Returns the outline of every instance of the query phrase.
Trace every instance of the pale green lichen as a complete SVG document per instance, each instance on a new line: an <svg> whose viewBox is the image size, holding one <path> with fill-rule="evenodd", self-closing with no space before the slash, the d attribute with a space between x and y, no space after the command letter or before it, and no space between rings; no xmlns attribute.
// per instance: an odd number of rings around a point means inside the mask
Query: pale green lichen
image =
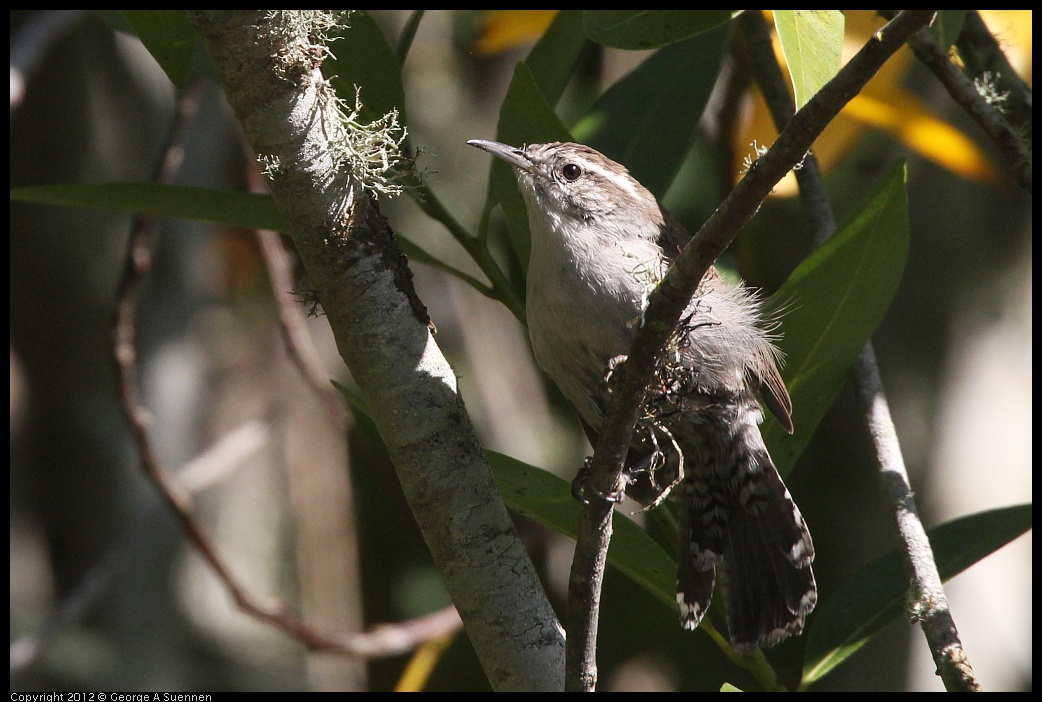
<svg viewBox="0 0 1042 702"><path fill-rule="evenodd" d="M294 41L301 36L310 36L312 44L323 45L327 43L333 30L345 25L352 11L348 10L272 10L265 15L267 33L274 39L279 39L283 44Z"/></svg>
<svg viewBox="0 0 1042 702"><path fill-rule="evenodd" d="M374 197L398 195L403 191L402 182L411 174L411 163L403 154L402 146L408 131L400 124L398 112L394 110L380 118L367 123L360 116L363 108L361 91L357 86L353 104L338 95L327 79L320 77L315 82L317 97L315 109L322 130L323 150L319 158L310 158L311 164L320 166L317 176L324 187L338 187L344 176L350 176L352 182L346 186L336 205L337 217L341 216L352 203L356 184ZM346 22L350 12L309 10L295 11L280 10L266 13L264 25L257 28L260 35L270 41L274 50L273 58L287 77L309 75L313 78L321 75L318 70L324 59L332 55L326 44L335 30ZM274 155L261 156L261 165L269 178L279 175L286 166Z"/></svg>
<svg viewBox="0 0 1042 702"><path fill-rule="evenodd" d="M989 71L985 71L980 77L974 78L974 85L977 92L988 104L1001 112L1005 113L1005 103L1009 95L1009 91L1004 91L1000 90L998 82L1001 74L993 74Z"/></svg>
<svg viewBox="0 0 1042 702"><path fill-rule="evenodd" d="M346 169L373 195L396 195L402 192L401 180L407 176L407 164L402 152L402 146L408 131L398 122L398 112L394 110L380 118L367 124L358 119L362 109L361 90L356 87L355 104L351 106L336 95L327 82L325 88L328 101L326 105L327 117L326 127L332 165L335 170Z"/></svg>

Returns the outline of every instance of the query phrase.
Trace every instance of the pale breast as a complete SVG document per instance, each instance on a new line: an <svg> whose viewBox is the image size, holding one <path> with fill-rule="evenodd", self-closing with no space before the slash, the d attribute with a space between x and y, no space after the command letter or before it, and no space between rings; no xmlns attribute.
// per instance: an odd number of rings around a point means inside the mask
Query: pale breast
<svg viewBox="0 0 1042 702"><path fill-rule="evenodd" d="M527 311L530 336L538 365L554 380L587 423L597 428L600 424L603 404L604 376L610 359L629 353L641 314L643 286L633 278L633 260L610 256L594 268L575 259L584 252L573 249L564 254L560 251L545 256L534 241L534 247L527 288Z"/></svg>

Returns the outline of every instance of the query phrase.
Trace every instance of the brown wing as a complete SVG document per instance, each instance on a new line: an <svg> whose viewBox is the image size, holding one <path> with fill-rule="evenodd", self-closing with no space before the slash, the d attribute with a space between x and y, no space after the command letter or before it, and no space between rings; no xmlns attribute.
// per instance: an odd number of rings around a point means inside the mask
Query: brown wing
<svg viewBox="0 0 1042 702"><path fill-rule="evenodd" d="M792 404L786 388L777 368L774 357L767 351L754 371L759 381L761 395L767 407L789 434L793 434L793 425L791 419ZM658 244L671 262L689 242L692 236L663 208L663 223L659 231ZM719 274L715 267L711 267L702 282L702 286L714 284L719 278Z"/></svg>
<svg viewBox="0 0 1042 702"><path fill-rule="evenodd" d="M673 261L692 238L685 228L664 209L660 206L663 219L657 242L668 260Z"/></svg>
<svg viewBox="0 0 1042 702"><path fill-rule="evenodd" d="M792 406L790 397L778 370L772 358L766 358L757 371L760 382L760 392L766 406L777 419L787 433L792 434L794 429L791 419Z"/></svg>

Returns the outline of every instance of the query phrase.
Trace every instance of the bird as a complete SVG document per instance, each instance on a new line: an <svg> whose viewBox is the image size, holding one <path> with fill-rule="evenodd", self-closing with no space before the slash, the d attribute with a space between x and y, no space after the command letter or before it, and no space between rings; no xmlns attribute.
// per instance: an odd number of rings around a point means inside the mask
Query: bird
<svg viewBox="0 0 1042 702"><path fill-rule="evenodd" d="M682 628L695 630L712 602L718 567L722 572L731 648L743 655L801 633L818 597L812 565L815 553L810 532L765 446L760 429L764 416L760 400L788 433L793 433L791 401L778 369L781 358L774 328L758 294L741 283L728 282L714 267L707 272L666 347L645 398L626 473L634 483L626 492L648 506L668 497L678 503L677 601ZM535 361L574 407L584 427L595 437L603 422L609 397L607 377L626 357L640 327L648 295L692 237L624 167L589 146L568 142L538 143L516 148L496 141L472 140L466 142L512 165L528 214L531 243L526 285L526 318Z"/></svg>

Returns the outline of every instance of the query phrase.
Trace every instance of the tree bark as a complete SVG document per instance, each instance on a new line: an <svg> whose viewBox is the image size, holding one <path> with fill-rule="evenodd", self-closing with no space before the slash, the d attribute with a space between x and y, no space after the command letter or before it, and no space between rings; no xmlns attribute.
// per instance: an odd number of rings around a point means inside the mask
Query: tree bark
<svg viewBox="0 0 1042 702"><path fill-rule="evenodd" d="M410 271L390 229L355 173L349 172L330 138L339 138L337 111L330 104L331 91L321 75L322 47L316 45L314 29L288 12L268 16L261 11L201 11L191 13L247 138L265 165L272 191L331 326L341 354L365 396L369 412L387 446L412 509L493 688L500 690L560 690L563 686L564 635L498 493L458 391L455 374L442 355L429 326L426 310L414 292Z"/></svg>

